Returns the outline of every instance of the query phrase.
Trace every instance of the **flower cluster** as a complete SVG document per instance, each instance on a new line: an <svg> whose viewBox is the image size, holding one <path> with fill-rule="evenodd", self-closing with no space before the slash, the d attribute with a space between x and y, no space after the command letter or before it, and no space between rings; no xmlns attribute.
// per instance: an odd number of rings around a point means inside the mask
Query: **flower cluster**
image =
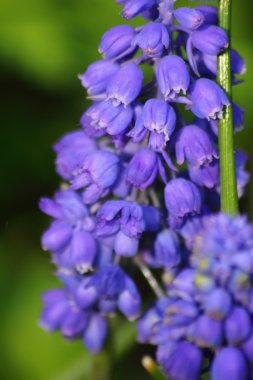
<svg viewBox="0 0 253 380"><path fill-rule="evenodd" d="M180 271L171 282L166 284L166 274L164 280L168 295L162 298L142 316L138 323L139 341L157 345L157 359L170 379L199 380L202 371L204 358L211 368L211 380L246 380L252 377L250 368L253 363L253 264L253 228L244 217L231 218L223 214L209 216L203 217L199 220L198 227L194 226L195 232L191 238L192 253L189 261L189 266Z"/></svg>
<svg viewBox="0 0 253 380"><path fill-rule="evenodd" d="M56 169L64 183L53 199L43 198L40 202L40 209L54 219L42 238L42 248L51 252L52 261L57 267L56 274L65 288L48 291L43 296L44 308L40 323L48 331L60 330L63 336L69 339L81 337L86 347L94 354L101 349L107 333L107 319L119 311L130 321L140 316L141 298L134 280L127 273L127 266L138 265L146 277L152 276L151 270L164 269L164 284L168 289L168 296L160 299L139 321L139 341L158 344L158 360L172 380L198 380L201 372L203 354L212 357L218 348L213 364L213 380L240 379L232 373L230 379L227 371L221 373L220 363L230 354L238 370L248 373L246 360L242 351L250 351L252 341L246 342L250 335L251 319L250 299L252 259L245 251L251 249L251 229L244 220L231 221L222 216L209 220L202 217L219 209L220 181L219 177L218 122L230 102L225 92L215 81L218 54L228 48L228 36L218 25L217 8L208 4L194 7L174 7L175 0L117 0L123 7L122 15L126 20L142 14L148 22L136 28L126 24L113 27L103 35L99 48L102 58L89 66L79 78L92 103L81 117L79 130L68 133L55 144ZM236 154L237 183L238 195L242 195L249 176L244 167L248 157L239 150ZM245 71L244 61L236 51L232 50L232 75L234 85L240 81L237 76ZM237 105L232 103L235 133L243 126L243 110ZM233 321L238 318L245 328L239 330ZM240 227L245 235L237 235ZM223 227L221 242L218 237Z"/></svg>

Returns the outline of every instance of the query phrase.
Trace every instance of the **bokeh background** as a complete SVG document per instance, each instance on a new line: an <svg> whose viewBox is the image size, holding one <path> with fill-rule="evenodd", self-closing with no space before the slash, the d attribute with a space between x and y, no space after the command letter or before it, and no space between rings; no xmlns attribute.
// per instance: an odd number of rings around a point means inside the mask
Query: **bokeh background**
<svg viewBox="0 0 253 380"><path fill-rule="evenodd" d="M143 348L136 349L133 341L135 333L134 326L118 321L113 338L113 348L94 358L89 355L80 342L66 343L58 334L48 335L37 326L41 307L40 292L57 284L52 275L53 269L49 262L49 256L40 249L40 235L49 222L38 210L37 203L41 195L52 195L59 184L59 179L54 172L52 145L64 132L75 129L86 105L85 94L76 76L83 72L89 63L98 58L97 47L101 36L109 27L121 23L119 6L112 0L1 0L0 5L0 39L1 117L2 121L0 158L1 170L0 202L1 206L0 271L0 355L1 359L0 378L11 380L101 380L148 379L140 365ZM253 96L253 25L252 18L253 6L250 0L233 1L233 44L247 60L248 71L245 77L245 82L234 90L235 99L246 111L245 129L236 139L238 145L246 150L253 160L253 108L252 104ZM250 185L242 204L242 210L253 217L253 191ZM179 0L178 4L186 3Z"/></svg>

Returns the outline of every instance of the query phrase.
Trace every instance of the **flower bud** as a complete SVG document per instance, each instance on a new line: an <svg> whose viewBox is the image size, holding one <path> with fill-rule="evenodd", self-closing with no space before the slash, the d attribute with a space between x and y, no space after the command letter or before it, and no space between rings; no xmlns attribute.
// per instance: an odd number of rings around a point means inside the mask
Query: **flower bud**
<svg viewBox="0 0 253 380"><path fill-rule="evenodd" d="M63 321L65 316L69 310L69 305L67 301L66 297L63 299L59 299L54 302L51 302L49 305L45 304L45 307L42 313L40 318L39 325L44 329L49 332L52 332L58 329Z"/></svg>
<svg viewBox="0 0 253 380"><path fill-rule="evenodd" d="M71 183L73 189L79 189L85 187L86 188L83 194L83 199L86 204L90 204L96 202L100 197L105 195L113 185L116 181L118 177L119 167L119 158L114 153L104 150L97 150L87 155L82 167L74 173L74 177Z"/></svg>
<svg viewBox="0 0 253 380"><path fill-rule="evenodd" d="M203 186L209 189L213 189L214 188L220 184L220 180L219 161L214 159L211 163L205 166L198 167L189 165L188 167L189 175L190 179L196 184L201 187Z"/></svg>
<svg viewBox="0 0 253 380"><path fill-rule="evenodd" d="M228 317L225 322L225 330L226 338L230 345L237 345L239 344L249 337L251 330L251 321L250 317L248 313L244 308L240 307L234 307L231 313Z"/></svg>
<svg viewBox="0 0 253 380"><path fill-rule="evenodd" d="M68 339L73 339L79 337L83 331L86 327L88 322L88 316L85 312L74 309L75 310L70 309L64 317L64 319L62 323L61 324L60 329L63 336Z"/></svg>
<svg viewBox="0 0 253 380"><path fill-rule="evenodd" d="M137 288L135 284L131 279L130 277L126 276L125 277L125 288L123 291L119 296L118 301L118 307L123 314L130 320L135 320L138 315L140 309L141 303L141 299Z"/></svg>
<svg viewBox="0 0 253 380"><path fill-rule="evenodd" d="M147 23L135 38L132 43L134 46L138 46L146 55L153 58L161 56L163 53L165 48L168 49L169 45L169 36L168 32L166 28L163 24L155 22Z"/></svg>
<svg viewBox="0 0 253 380"><path fill-rule="evenodd" d="M245 73L246 71L246 66L245 59L242 58L236 50L232 49L231 50L231 59L232 73L236 75L236 74L241 75Z"/></svg>
<svg viewBox="0 0 253 380"><path fill-rule="evenodd" d="M204 24L214 24L214 25L218 23L218 10L216 6L204 5L199 5L194 9L196 9L202 13L204 17Z"/></svg>
<svg viewBox="0 0 253 380"><path fill-rule="evenodd" d="M167 145L165 144L169 141L170 137L174 130L176 125L176 115L174 109L168 104L165 101L157 99L149 99L145 104L143 110L142 118L143 126L151 132L151 133L155 132L161 136L160 150Z"/></svg>
<svg viewBox="0 0 253 380"><path fill-rule="evenodd" d="M73 264L80 273L84 273L91 269L96 256L97 246L96 248L96 243L93 236L89 232L83 231L79 231L74 234L71 242L70 249L70 253Z"/></svg>
<svg viewBox="0 0 253 380"><path fill-rule="evenodd" d="M191 87L189 93L189 97L193 104L190 107L191 111L198 117L202 119L206 118L211 119L222 118L222 112L224 105L228 106L230 104L228 99L225 93L221 87L210 79L202 78L195 81Z"/></svg>
<svg viewBox="0 0 253 380"><path fill-rule="evenodd" d="M56 168L58 173L62 178L66 179L70 179L74 170L83 162L88 153L96 149L97 147L96 141L86 136L84 132L79 130L67 134L60 139L54 146L54 150L57 155L56 164Z"/></svg>
<svg viewBox="0 0 253 380"><path fill-rule="evenodd" d="M245 170L245 166L248 161L248 156L245 152L238 150L236 150L235 155L236 172L237 184L237 189L238 197L242 197L244 193L246 185L247 185L250 179L250 173Z"/></svg>
<svg viewBox="0 0 253 380"><path fill-rule="evenodd" d="M193 329L192 336L198 346L206 348L218 349L222 345L223 341L223 327L222 322L214 319L206 315L201 315L203 316L199 317Z"/></svg>
<svg viewBox="0 0 253 380"><path fill-rule="evenodd" d="M208 26L203 26L197 30L194 31L191 36L191 40L194 47L204 53L212 55L217 55L221 52L228 47L229 43L228 37L225 31L219 27L214 25L206 25Z"/></svg>
<svg viewBox="0 0 253 380"><path fill-rule="evenodd" d="M225 347L216 354L214 359L212 363L211 373L212 379L217 380L244 380L248 379L248 369L246 360L244 356L240 350L235 348L229 347Z"/></svg>
<svg viewBox="0 0 253 380"><path fill-rule="evenodd" d="M251 365L253 364L253 332L247 341L243 343L242 348L243 351L249 361L250 361Z"/></svg>
<svg viewBox="0 0 253 380"><path fill-rule="evenodd" d="M196 29L200 27L203 24L204 20L204 16L201 11L195 8L181 7L174 11L174 15L177 21L184 27L191 29Z"/></svg>
<svg viewBox="0 0 253 380"><path fill-rule="evenodd" d="M235 132L240 131L243 129L244 123L244 110L239 106L235 103L233 103L233 116L234 130Z"/></svg>
<svg viewBox="0 0 253 380"><path fill-rule="evenodd" d="M171 216L177 219L182 219L188 216L200 213L202 204L201 195L197 187L191 182L182 178L177 178L169 181L165 188L165 201L166 207L168 211Z"/></svg>
<svg viewBox="0 0 253 380"><path fill-rule="evenodd" d="M142 71L136 64L132 63L127 63L122 65L115 75L110 79L107 89L107 97L112 100L113 104L116 106L122 103L125 107L127 106L136 99L140 92L142 87L143 75Z"/></svg>
<svg viewBox="0 0 253 380"><path fill-rule="evenodd" d="M111 101L102 101L91 106L87 112L87 115L91 117L92 121L91 123L97 130L104 129L109 135L116 136L125 132L130 124L133 117L133 110L131 106L125 107L121 104L117 107L114 107Z"/></svg>
<svg viewBox="0 0 253 380"><path fill-rule="evenodd" d="M182 91L184 94L187 90L190 82L190 76L186 65L183 59L175 55L170 55L165 57L164 57L159 60L156 66L156 76L159 88L165 100L173 99L178 94Z"/></svg>
<svg viewBox="0 0 253 380"><path fill-rule="evenodd" d="M111 59L120 56L128 54L134 51L135 47L131 46L131 42L135 36L135 32L132 26L128 25L120 25L112 28L107 31L103 36L100 43L99 52L102 53L105 59Z"/></svg>
<svg viewBox="0 0 253 380"><path fill-rule="evenodd" d="M89 66L85 73L79 76L79 78L83 87L87 88L88 95L95 95L103 93L106 89L109 81L112 76L118 71L119 65L116 63L109 61L101 60L93 63Z"/></svg>
<svg viewBox="0 0 253 380"><path fill-rule="evenodd" d="M178 164L181 165L183 164L185 159L187 160L190 165L199 167L200 166L207 165L212 162L213 158L218 158L217 149L216 149L212 140L208 134L201 128L195 125L188 125L179 130L176 136L175 150L176 152L176 159Z"/></svg>
<svg viewBox="0 0 253 380"><path fill-rule="evenodd" d="M176 266L180 263L181 259L179 247L179 240L175 232L171 230L166 229L158 234L154 246L154 261L156 266L168 268L172 268Z"/></svg>
<svg viewBox="0 0 253 380"><path fill-rule="evenodd" d="M208 294L207 298L205 302L205 312L211 317L215 319L222 319L226 317L229 313L231 309L232 305L232 300L230 295L226 290L222 288L218 288L211 292L211 294Z"/></svg>
<svg viewBox="0 0 253 380"><path fill-rule="evenodd" d="M103 345L104 341L106 337L108 328L106 318L99 314L94 314L91 318L88 324L83 337L83 344L87 347L90 352L94 354L98 353L101 349Z"/></svg>
<svg viewBox="0 0 253 380"><path fill-rule="evenodd" d="M143 12L150 9L156 4L156 0L132 0L120 1L118 0L118 3L123 4L124 4L124 8L122 14L122 16L126 19L131 19Z"/></svg>
<svg viewBox="0 0 253 380"><path fill-rule="evenodd" d="M97 300L98 296L98 293L95 287L91 282L89 277L85 277L79 284L75 290L74 297L75 297L75 301L78 307L85 309L89 308L94 305Z"/></svg>
<svg viewBox="0 0 253 380"><path fill-rule="evenodd" d="M146 342L151 338L152 334L152 328L155 323L159 321L160 317L159 315L159 311L155 308L151 308L143 314L137 323L137 327L138 341L142 343Z"/></svg>
<svg viewBox="0 0 253 380"><path fill-rule="evenodd" d="M48 250L51 251L56 252L62 249L68 244L71 239L72 235L72 226L67 223L60 221L54 221L51 225L49 229L43 234L42 239L42 246L44 250Z"/></svg>
<svg viewBox="0 0 253 380"><path fill-rule="evenodd" d="M172 379L189 380L195 380L199 379L202 365L202 354L200 350L196 346L191 343L187 342L181 342L176 345L174 350L168 356L167 360L164 358L162 365L163 365L164 370L168 377Z"/></svg>
<svg viewBox="0 0 253 380"><path fill-rule="evenodd" d="M134 156L130 162L127 168L126 179L127 182L140 189L140 190L144 190L152 184L156 178L158 169L158 162L156 153L149 149L144 147L139 150Z"/></svg>
<svg viewBox="0 0 253 380"><path fill-rule="evenodd" d="M117 255L121 256L130 257L135 256L137 253L139 246L139 238L138 238L134 236L129 236L125 233L123 231L119 231L115 239L114 249Z"/></svg>

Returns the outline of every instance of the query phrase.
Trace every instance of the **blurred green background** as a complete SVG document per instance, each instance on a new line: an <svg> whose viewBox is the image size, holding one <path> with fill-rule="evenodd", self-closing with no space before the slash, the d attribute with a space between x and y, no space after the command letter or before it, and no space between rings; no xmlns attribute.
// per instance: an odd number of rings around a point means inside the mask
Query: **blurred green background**
<svg viewBox="0 0 253 380"><path fill-rule="evenodd" d="M2 169L0 193L1 212L0 267L1 310L0 339L0 349L1 355L0 378L12 380L78 380L82 379L103 380L147 379L140 365L140 359L145 350L141 348L137 349L133 346L134 326L125 326L122 321L118 322L118 332L114 340L114 358L112 368L108 376L108 352L92 359L80 343L66 343L58 334L51 335L44 333L37 325L41 307L40 293L55 284L48 255L40 250L40 235L48 223L48 218L42 216L37 207L40 196L52 194L60 182L54 171L52 145L64 132L76 128L80 117L85 107L85 92L81 87L76 75L83 72L89 63L98 58L97 47L101 36L106 29L113 25L121 23L119 6L112 0L2 0L0 6L1 104L2 108L1 115L2 121L0 159ZM233 44L247 60L248 71L244 83L235 89L235 98L246 111L246 130L237 137L237 144L253 156L252 147L253 132L251 124L253 120L253 56L252 47L253 29L252 16L253 6L251 0L234 1L233 24ZM241 208L253 217L253 193L250 186Z"/></svg>

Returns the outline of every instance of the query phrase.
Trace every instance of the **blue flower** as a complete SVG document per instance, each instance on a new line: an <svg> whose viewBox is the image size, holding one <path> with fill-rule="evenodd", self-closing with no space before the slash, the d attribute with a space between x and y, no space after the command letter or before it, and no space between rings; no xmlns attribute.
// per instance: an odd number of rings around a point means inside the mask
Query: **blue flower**
<svg viewBox="0 0 253 380"><path fill-rule="evenodd" d="M141 303L141 299L137 288L132 279L128 276L125 273L118 265L106 265L94 274L89 277L84 278L79 284L75 291L75 301L80 308L94 308L95 306L103 313L109 315L115 313L117 306L121 312L130 320L135 319L138 315Z"/></svg>
<svg viewBox="0 0 253 380"><path fill-rule="evenodd" d="M151 22L144 26L143 28L135 38L132 43L134 46L138 46L147 56L154 58L159 57L164 53L164 49L168 49L169 45L169 35L167 30L165 26L161 23Z"/></svg>
<svg viewBox="0 0 253 380"><path fill-rule="evenodd" d="M133 116L133 110L131 106L125 107L121 104L117 107L114 107L111 101L103 101L101 102L95 103L86 111L86 115L90 117L91 121L90 123L96 130L100 130L105 131L110 135L115 136L125 133L129 126L132 120Z"/></svg>
<svg viewBox="0 0 253 380"><path fill-rule="evenodd" d="M176 154L177 164L183 165L185 158L191 166L202 166L210 164L214 158L218 158L217 150L210 136L204 130L199 127L195 125L189 125L179 130L176 136L175 148Z"/></svg>
<svg viewBox="0 0 253 380"><path fill-rule="evenodd" d="M194 8L201 12L204 16L204 23L207 24L212 24L214 25L218 23L218 11L217 7L208 5L204 4L206 5L199 5Z"/></svg>
<svg viewBox="0 0 253 380"><path fill-rule="evenodd" d="M57 171L62 178L66 179L70 179L73 173L79 165L81 165L88 153L96 149L97 147L96 141L88 137L84 132L78 130L67 134L60 139L54 146L54 150L57 154L56 163L56 167Z"/></svg>
<svg viewBox="0 0 253 380"><path fill-rule="evenodd" d="M141 148L133 157L129 163L127 168L126 175L126 181L141 190L144 190L152 184L156 178L158 170L158 161L156 153L151 150L147 148Z"/></svg>
<svg viewBox="0 0 253 380"><path fill-rule="evenodd" d="M223 107L230 104L228 99L225 93L219 86L219 85L208 79L202 78L195 81L191 87L189 91L189 97L193 104L190 107L191 111L198 117L202 119L212 119L221 118L222 116Z"/></svg>
<svg viewBox="0 0 253 380"><path fill-rule="evenodd" d="M45 250L49 250L53 253L54 261L59 262L64 267L71 268L75 268L82 273L93 268L93 265L99 251L98 246L93 235L95 227L95 221L84 204L80 195L70 190L56 192L54 200L46 198L41 198L40 205L41 210L56 219L51 224L48 230L42 235L42 245Z"/></svg>
<svg viewBox="0 0 253 380"><path fill-rule="evenodd" d="M200 214L202 205L201 194L197 187L191 182L185 179L181 178L177 178L169 181L165 188L164 194L166 207L169 213L169 223L175 227L181 224L188 217L196 214Z"/></svg>
<svg viewBox="0 0 253 380"><path fill-rule="evenodd" d="M221 347L224 339L223 324L220 320L215 319L207 315L203 315L198 318L193 327L191 327L190 332L191 337L195 340L196 344L201 347L210 348L215 350Z"/></svg>
<svg viewBox="0 0 253 380"><path fill-rule="evenodd" d="M227 347L219 351L215 356L211 370L212 379L217 380L246 380L248 377L248 368L246 360L243 354L239 349L231 347Z"/></svg>
<svg viewBox="0 0 253 380"><path fill-rule="evenodd" d="M246 310L244 308L240 307L234 307L232 311L225 321L225 330L226 338L229 344L232 345L238 345L242 342L249 338L251 332L252 324L250 316Z"/></svg>
<svg viewBox="0 0 253 380"><path fill-rule="evenodd" d="M157 99L149 99L145 104L142 111L141 115L137 119L134 128L127 134L132 137L134 142L143 139L148 132L150 132L149 144L151 148L155 151L160 151L164 149L172 134L176 126L176 115L174 109L169 105L165 101Z"/></svg>
<svg viewBox="0 0 253 380"><path fill-rule="evenodd" d="M208 26L203 26L193 32L191 36L191 41L195 48L204 53L211 55L217 55L228 47L229 42L228 37L225 31L217 26L213 25L206 25Z"/></svg>
<svg viewBox="0 0 253 380"><path fill-rule="evenodd" d="M172 380L180 379L181 380L198 380L200 376L202 365L202 354L200 350L196 346L189 342L181 342L172 347L174 348L170 347L168 356L168 350L164 356L164 349L161 345L160 351L158 353L158 360L162 365L165 372L168 377ZM161 349L163 349L163 354L161 354Z"/></svg>
<svg viewBox="0 0 253 380"><path fill-rule="evenodd" d="M245 170L245 166L248 160L248 156L245 152L238 150L235 153L236 172L237 182L237 189L238 197L240 197L244 194L245 188L248 183L250 178L250 173Z"/></svg>
<svg viewBox="0 0 253 380"><path fill-rule="evenodd" d="M81 84L86 88L89 95L97 95L102 93L106 90L108 83L110 79L117 71L119 67L117 63L109 61L104 60L100 60L93 63L89 66L84 74L78 76L81 81Z"/></svg>
<svg viewBox="0 0 253 380"><path fill-rule="evenodd" d="M117 180L119 172L119 159L117 155L109 151L105 150L97 150L87 155L83 163L73 174L73 178L71 181L71 185L72 189L77 189L86 188L83 193L83 197L84 203L89 204L95 203L100 197L107 195L111 188Z"/></svg>
<svg viewBox="0 0 253 380"><path fill-rule="evenodd" d="M177 266L181 261L181 254L179 240L177 234L171 230L165 229L157 235L156 240L154 244L154 257L152 262L153 266L158 267L172 268Z"/></svg>
<svg viewBox="0 0 253 380"><path fill-rule="evenodd" d="M107 323L104 317L90 310L83 310L77 307L71 294L66 288L66 290L54 289L43 294L44 309L40 319L40 326L51 332L56 330L60 330L63 336L68 339L73 339L82 336L84 345L93 353L98 353L101 349L107 334Z"/></svg>
<svg viewBox="0 0 253 380"><path fill-rule="evenodd" d="M198 28L203 24L204 20L205 19L203 14L200 10L196 8L180 7L174 11L174 15L177 21L183 26L187 28L193 29L197 29Z"/></svg>
<svg viewBox="0 0 253 380"><path fill-rule="evenodd" d="M156 66L156 76L158 85L161 92L165 100L172 100L181 92L185 94L189 86L190 82L190 76L186 65L183 59L178 56L174 55L169 55L169 56L161 58L158 62Z"/></svg>
<svg viewBox="0 0 253 380"><path fill-rule="evenodd" d="M148 231L157 231L160 226L160 211L154 207L140 205L134 202L126 201L108 201L99 209L97 216L98 220L97 233L98 236L106 236L115 234L115 240L114 247L116 254L127 257L136 255L139 245L140 238L143 232Z"/></svg>
<svg viewBox="0 0 253 380"><path fill-rule="evenodd" d="M200 167L188 165L188 170L190 179L196 184L201 187L203 186L209 189L213 189L216 188L218 189L220 182L220 178L219 161L217 160L213 160L210 164L203 166Z"/></svg>
<svg viewBox="0 0 253 380"><path fill-rule="evenodd" d="M122 16L127 19L131 19L143 12L150 9L156 4L156 0L117 0L118 3L124 5L124 10L123 8Z"/></svg>
<svg viewBox="0 0 253 380"><path fill-rule="evenodd" d="M107 98L112 101L115 106L122 104L126 107L137 98L140 92L142 87L143 75L142 71L136 64L132 63L124 63L117 72L111 79L107 87Z"/></svg>
<svg viewBox="0 0 253 380"><path fill-rule="evenodd" d="M107 31L103 36L100 43L99 52L102 53L104 58L107 59L116 58L114 57L123 56L131 53L136 49L131 44L135 34L134 28L129 25L120 25L112 28Z"/></svg>

